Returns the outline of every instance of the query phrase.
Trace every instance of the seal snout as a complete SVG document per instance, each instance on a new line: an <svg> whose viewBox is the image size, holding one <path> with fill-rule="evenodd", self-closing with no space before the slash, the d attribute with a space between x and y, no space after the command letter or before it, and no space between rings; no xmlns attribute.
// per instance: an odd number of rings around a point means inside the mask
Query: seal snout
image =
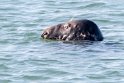
<svg viewBox="0 0 124 83"><path fill-rule="evenodd" d="M49 36L48 32L44 31L41 36L43 38L48 38L48 34Z"/></svg>

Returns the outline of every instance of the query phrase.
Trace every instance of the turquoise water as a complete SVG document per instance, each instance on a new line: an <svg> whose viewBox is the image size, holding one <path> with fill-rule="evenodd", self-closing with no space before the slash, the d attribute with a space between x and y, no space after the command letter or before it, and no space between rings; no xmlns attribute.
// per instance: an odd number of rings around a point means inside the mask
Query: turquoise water
<svg viewBox="0 0 124 83"><path fill-rule="evenodd" d="M0 37L1 35L0 42L0 83L124 83L124 25L124 0L64 0L7 0L0 0ZM94 21L100 28L104 36L104 41L100 42L76 42L68 43L60 41L56 41L44 40L39 37L43 29L47 26L65 22L71 19L71 18L76 19L89 19Z"/></svg>

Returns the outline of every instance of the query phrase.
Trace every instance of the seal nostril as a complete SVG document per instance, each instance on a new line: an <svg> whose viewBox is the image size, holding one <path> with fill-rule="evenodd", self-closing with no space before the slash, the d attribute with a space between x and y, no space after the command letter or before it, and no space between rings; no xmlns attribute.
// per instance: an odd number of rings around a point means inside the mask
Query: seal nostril
<svg viewBox="0 0 124 83"><path fill-rule="evenodd" d="M43 35L45 34L41 34L41 37L45 36Z"/></svg>
<svg viewBox="0 0 124 83"><path fill-rule="evenodd" d="M41 37L46 38L48 34L49 33L45 32L41 35Z"/></svg>
<svg viewBox="0 0 124 83"><path fill-rule="evenodd" d="M66 40L67 36L68 35L63 35L62 40Z"/></svg>

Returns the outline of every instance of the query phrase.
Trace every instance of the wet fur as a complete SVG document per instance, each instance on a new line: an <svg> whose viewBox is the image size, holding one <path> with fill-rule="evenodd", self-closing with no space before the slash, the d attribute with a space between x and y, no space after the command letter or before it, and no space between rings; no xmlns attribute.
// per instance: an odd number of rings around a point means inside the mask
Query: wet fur
<svg viewBox="0 0 124 83"><path fill-rule="evenodd" d="M89 20L72 20L74 21L69 21L69 22L56 25L50 27L44 30L41 36L43 38L49 39L62 40L68 41L73 40L85 40L98 41L102 41L103 39L102 33L101 32L97 25L93 22Z"/></svg>

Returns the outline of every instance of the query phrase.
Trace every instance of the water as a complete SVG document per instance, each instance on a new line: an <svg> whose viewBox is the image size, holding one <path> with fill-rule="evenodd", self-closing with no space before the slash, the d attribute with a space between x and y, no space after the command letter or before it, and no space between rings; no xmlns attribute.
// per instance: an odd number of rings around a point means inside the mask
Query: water
<svg viewBox="0 0 124 83"><path fill-rule="evenodd" d="M0 37L1 35L0 42L0 83L124 83L124 29L123 25L124 23L124 0L66 0L10 0L0 0ZM89 19L94 21L100 28L104 36L104 41L100 42L88 42L80 43L82 42L77 43L73 42L71 43L67 43L60 41L56 41L44 40L39 37L43 29L47 26L65 22L71 19L71 18L76 19Z"/></svg>

